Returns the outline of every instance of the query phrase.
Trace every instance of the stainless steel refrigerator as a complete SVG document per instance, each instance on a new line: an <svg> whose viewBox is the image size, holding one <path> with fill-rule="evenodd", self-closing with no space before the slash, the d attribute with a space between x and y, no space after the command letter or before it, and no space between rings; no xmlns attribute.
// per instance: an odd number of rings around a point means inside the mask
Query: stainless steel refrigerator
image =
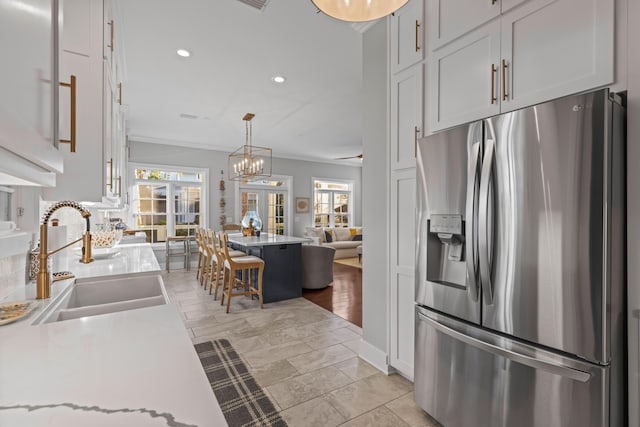
<svg viewBox="0 0 640 427"><path fill-rule="evenodd" d="M621 95L600 91L560 99L465 125L421 139L418 147L417 198L415 401L446 427L581 427L622 426L626 424L625 267L624 109Z"/></svg>

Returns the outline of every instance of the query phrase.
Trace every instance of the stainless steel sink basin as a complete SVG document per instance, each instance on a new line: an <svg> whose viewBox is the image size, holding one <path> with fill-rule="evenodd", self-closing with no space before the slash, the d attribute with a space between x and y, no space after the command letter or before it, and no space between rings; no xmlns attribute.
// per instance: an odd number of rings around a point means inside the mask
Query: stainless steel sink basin
<svg viewBox="0 0 640 427"><path fill-rule="evenodd" d="M93 279L78 279L51 303L35 321L34 324L40 324L129 310L170 303L164 287L160 274L152 275L141 275L97 278Z"/></svg>

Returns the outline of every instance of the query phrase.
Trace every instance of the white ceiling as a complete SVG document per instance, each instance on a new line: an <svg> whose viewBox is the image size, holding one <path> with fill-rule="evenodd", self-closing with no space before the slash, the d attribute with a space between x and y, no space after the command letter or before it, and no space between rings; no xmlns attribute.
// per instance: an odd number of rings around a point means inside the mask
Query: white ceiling
<svg viewBox="0 0 640 427"><path fill-rule="evenodd" d="M128 0L119 2L123 23L119 26L125 51L126 77L123 99L128 108L127 119L128 134L132 140L199 147L231 152L245 142L245 124L242 118L247 111L257 115L253 120L253 144L272 148L274 157L327 161L339 157L354 156L362 152L362 68L361 35L348 24L318 13L310 0L270 0L263 12L235 0ZM287 77L286 83L278 85L270 79L279 74ZM184 59L176 54L177 49L188 49L192 56ZM196 120L179 117L182 113L197 116ZM356 158L344 164L361 164Z"/></svg>

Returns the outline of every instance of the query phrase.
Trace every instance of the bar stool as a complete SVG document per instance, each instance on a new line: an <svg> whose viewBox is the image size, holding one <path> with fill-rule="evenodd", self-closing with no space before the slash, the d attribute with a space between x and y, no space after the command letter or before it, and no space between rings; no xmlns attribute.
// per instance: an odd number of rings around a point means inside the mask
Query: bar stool
<svg viewBox="0 0 640 427"><path fill-rule="evenodd" d="M204 229L200 228L196 229L195 239L198 250L198 263L196 273L196 279L200 279L204 265L203 260L205 256L204 241L203 243L204 233Z"/></svg>
<svg viewBox="0 0 640 427"><path fill-rule="evenodd" d="M223 281L224 265L224 254L220 244L220 240L218 237L217 242L214 233L208 241L209 243L207 250L211 252L215 260L215 273L213 273L213 263L212 266L212 273L210 276L210 281L209 294L211 294L215 284L214 300L217 300L217 295L219 287L224 285ZM242 257L247 255L244 252L235 250L226 249L231 258Z"/></svg>
<svg viewBox="0 0 640 427"><path fill-rule="evenodd" d="M254 295L258 295L261 309L263 308L262 283L262 279L264 267L264 260L258 257L253 256L231 257L229 254L229 249L227 245L227 236L222 230L218 235L224 257L223 286L221 305L224 305L225 295L227 299L226 313L229 313L231 298L234 296L250 296L252 300ZM257 288L252 286L252 269L258 269L258 279ZM247 271L247 274L242 274L242 279L235 277L238 271Z"/></svg>
<svg viewBox="0 0 640 427"><path fill-rule="evenodd" d="M170 236L166 238L165 246L166 250L165 265L166 263L166 271L169 272L170 270L170 258L175 257L182 257L184 262L184 268L188 271L190 270L189 265L189 239L185 236ZM181 251L177 252L172 252L172 243L174 247L178 244L182 245Z"/></svg>

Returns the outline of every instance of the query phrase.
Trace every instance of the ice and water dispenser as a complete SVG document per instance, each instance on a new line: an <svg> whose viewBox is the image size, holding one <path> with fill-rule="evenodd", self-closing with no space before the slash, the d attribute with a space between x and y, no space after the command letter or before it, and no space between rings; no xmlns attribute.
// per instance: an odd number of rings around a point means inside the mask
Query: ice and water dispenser
<svg viewBox="0 0 640 427"><path fill-rule="evenodd" d="M466 287L466 267L465 252L464 223L462 215L456 214L432 214L428 222L427 251L427 280L447 285Z"/></svg>

